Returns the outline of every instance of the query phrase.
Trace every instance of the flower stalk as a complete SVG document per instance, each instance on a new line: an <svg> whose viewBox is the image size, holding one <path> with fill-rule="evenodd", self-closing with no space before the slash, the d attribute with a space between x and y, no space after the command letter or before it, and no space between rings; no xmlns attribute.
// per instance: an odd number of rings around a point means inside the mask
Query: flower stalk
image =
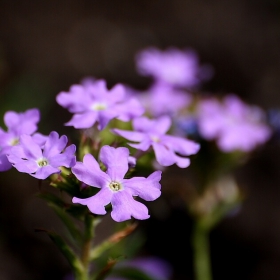
<svg viewBox="0 0 280 280"><path fill-rule="evenodd" d="M195 221L194 225L192 238L193 252L194 269L195 279L198 280L212 280L211 258L210 255L209 233L210 231L208 228L203 226L199 221Z"/></svg>

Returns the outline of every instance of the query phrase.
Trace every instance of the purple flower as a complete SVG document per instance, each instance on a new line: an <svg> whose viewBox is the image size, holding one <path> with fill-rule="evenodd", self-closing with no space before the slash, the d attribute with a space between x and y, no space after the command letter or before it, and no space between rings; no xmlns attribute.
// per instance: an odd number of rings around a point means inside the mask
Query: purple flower
<svg viewBox="0 0 280 280"><path fill-rule="evenodd" d="M76 149L75 145L71 145L66 147L68 140L66 136L64 135L59 138L58 132L53 131L50 134L45 143L43 148L37 143L34 140L30 135L20 135L20 142L18 145L11 148L8 155L7 154L8 159L16 169L20 172L27 173L36 178L41 179L46 179L50 175L56 173L60 173L59 167L64 166L69 168L74 166L76 162L76 158L74 154Z"/></svg>
<svg viewBox="0 0 280 280"><path fill-rule="evenodd" d="M7 132L0 128L0 171L4 171L9 170L12 166L8 160L6 156L9 152L11 148L19 143L19 137L23 134L32 135L37 142L41 144L45 141L45 137L38 133L33 134L37 129L37 124L40 118L40 113L38 109L30 109L26 111L18 113L13 111L7 111L4 116L4 122L7 128Z"/></svg>
<svg viewBox="0 0 280 280"><path fill-rule="evenodd" d="M146 91L142 92L138 92L130 88L127 89L131 95L137 97L141 104L145 107L147 112L154 117L158 117L162 115L176 116L191 103L192 99L191 95L186 92L181 90L175 89L169 85L161 83L157 83L150 88Z"/></svg>
<svg viewBox="0 0 280 280"><path fill-rule="evenodd" d="M203 80L209 79L212 75L213 69L209 66L200 66L197 55L194 51L190 50L179 50L175 48L171 47L163 51L159 50L154 47L151 47L140 52L136 57L136 61L138 72L143 75L151 76L157 81L165 83L173 86L186 87L192 87L196 86Z"/></svg>
<svg viewBox="0 0 280 280"><path fill-rule="evenodd" d="M146 274L148 276L153 278L151 279L164 280L169 280L172 275L172 268L170 264L166 261L160 258L156 257L141 257L119 263L115 266L116 270L118 268L134 268ZM124 276L125 277L119 277L109 276L106 280L119 280L128 279Z"/></svg>
<svg viewBox="0 0 280 280"><path fill-rule="evenodd" d="M203 100L199 103L197 108L198 128L200 134L207 140L213 140L215 139L220 150L224 152L230 152L236 150L240 150L246 152L253 150L258 145L267 141L271 135L271 129L264 123L264 112L259 107L253 106L249 106L240 100L236 95L231 94L223 98L222 102L214 98L210 98Z"/></svg>
<svg viewBox="0 0 280 280"><path fill-rule="evenodd" d="M67 108L74 115L70 121L64 125L76 127L78 129L84 129L92 127L98 121L98 129L101 130L105 128L111 119L116 118L124 121L128 121L135 117L142 115L144 113L144 109L137 100L133 98L127 99L125 95L125 87L120 84L115 85L111 90L107 89L105 80L91 80L89 79L81 85L74 85L70 87L70 92L63 92L59 93L56 99L61 106Z"/></svg>
<svg viewBox="0 0 280 280"><path fill-rule="evenodd" d="M129 143L130 146L143 151L146 151L152 146L155 153L155 156L159 164L163 166L169 166L175 164L182 168L188 167L190 163L190 159L182 157L177 155L177 153L183 156L187 156L195 154L199 151L200 145L190 140L166 134L169 129L171 125L171 118L167 116L163 116L157 119L149 119L146 117L141 117L133 120L133 127L135 131L126 131L118 129L113 129L112 131L117 134L131 141L140 142L137 144Z"/></svg>
<svg viewBox="0 0 280 280"><path fill-rule="evenodd" d="M129 179L125 179L124 177L128 170L129 160L129 150L123 147L115 148L106 145L101 148L100 153L100 159L107 169L104 173L100 168L99 164L91 154L86 154L83 159L83 162L77 162L72 171L79 180L90 186L100 188L100 191L95 195L86 199L82 199L75 197L73 199L73 203L78 203L87 206L92 213L100 215L106 214L105 206L111 203L112 207L111 218L116 221L121 222L133 218L141 220L149 218L148 210L145 205L135 200L134 197L140 196L139 197L147 201L152 201L158 198L161 193L161 186L159 182L161 178L161 171L154 171L148 178L140 177L136 177Z"/></svg>

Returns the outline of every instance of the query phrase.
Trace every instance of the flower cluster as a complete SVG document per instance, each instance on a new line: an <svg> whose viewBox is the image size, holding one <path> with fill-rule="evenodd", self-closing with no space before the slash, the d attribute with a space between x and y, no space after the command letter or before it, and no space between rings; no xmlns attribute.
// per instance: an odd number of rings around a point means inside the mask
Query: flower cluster
<svg viewBox="0 0 280 280"><path fill-rule="evenodd" d="M48 180L50 184L71 196L70 203L66 203L59 197L45 196L60 217L65 218L65 223L74 240L83 244L81 260L60 237L53 233L48 234L69 260L78 279L93 279L88 277L88 264L102 254L105 250L130 233L133 229L129 227L120 231L99 247L91 250L91 240L97 220L110 212L112 220L120 223L129 220L144 220L150 217L149 208L143 203L157 200L162 194L161 180L163 171L167 167L174 165L180 168L186 168L190 165L192 156L198 156L202 146L201 141L215 141L220 152L226 154L237 150L247 153L269 140L273 131L266 122L264 110L256 106L249 106L234 94L228 94L221 99L196 93L201 83L208 80L213 74L212 66L200 65L197 54L191 50L179 50L173 47L163 51L153 48L149 48L137 54L136 63L138 73L152 78L152 83L147 90L141 91L119 83L108 89L105 80L90 78L71 86L68 92L62 91L56 97L57 103L69 111L74 116L64 125L73 127L81 132L81 138L77 149L75 144L71 144L66 135L59 136L56 131L51 131L48 136L37 133L40 111L35 108L19 113L10 110L4 114L4 121L7 131L0 128L0 171L5 171L13 167L18 170L40 180ZM206 231L231 207L240 199L238 188L229 184L227 190L218 183L210 189L208 180L218 173L218 168L213 173L211 169L201 175L204 186L193 191L194 195L190 208L204 224ZM67 214L71 215L84 224L85 233L81 234L76 227L70 223ZM148 163L145 170L138 166L141 156L146 156ZM146 267L147 275L152 274L146 263L140 262L140 267ZM108 263L103 272L111 269ZM204 169L199 167L196 175ZM163 274L157 278L166 279ZM99 134L90 134L93 130ZM94 279L106 279L102 276Z"/></svg>
<svg viewBox="0 0 280 280"><path fill-rule="evenodd" d="M264 112L258 106L250 106L246 104L234 94L229 94L221 101L214 98L206 98L201 100L197 108L197 117L198 129L203 138L210 140L217 140L217 144L221 151L226 152L237 150L248 152L253 150L259 145L265 143L271 136L272 130L266 123Z"/></svg>

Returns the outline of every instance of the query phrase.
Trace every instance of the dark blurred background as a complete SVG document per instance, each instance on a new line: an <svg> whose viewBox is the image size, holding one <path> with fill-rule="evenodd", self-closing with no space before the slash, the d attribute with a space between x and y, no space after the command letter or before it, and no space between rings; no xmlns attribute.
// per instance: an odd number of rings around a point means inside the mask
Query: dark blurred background
<svg viewBox="0 0 280 280"><path fill-rule="evenodd" d="M196 49L202 63L210 63L216 71L211 80L203 85L203 90L219 94L235 93L249 103L256 104L267 110L280 107L280 0L216 0L212 1L202 0L193 1L187 0L94 1L62 0L37 1L33 0L20 1L0 0L0 117L8 110L23 111L35 107L41 110L40 132L47 135L52 129L73 138L77 136L72 128L62 125L70 119L70 114L55 102L55 96L61 91L67 91L71 85L88 76L106 79L109 87L117 83L125 83L139 89L147 87L150 80L137 74L134 57L137 52L148 46L155 46L162 49L171 46ZM225 219L211 232L211 246L214 280L248 279L253 280L280 280L280 144L276 141L270 141L236 173L248 195L240 211L234 216ZM68 265L55 247L43 233L34 233L34 228L56 229L60 227L60 222L44 202L34 196L38 191L38 180L11 170L1 174L0 187L0 280L62 279L69 271ZM185 210L173 200L166 213L162 209L151 220L142 223L149 241L145 245L146 252L166 259L174 268L174 279L192 279L191 251L189 241L191 220ZM159 199L158 207L165 206Z"/></svg>

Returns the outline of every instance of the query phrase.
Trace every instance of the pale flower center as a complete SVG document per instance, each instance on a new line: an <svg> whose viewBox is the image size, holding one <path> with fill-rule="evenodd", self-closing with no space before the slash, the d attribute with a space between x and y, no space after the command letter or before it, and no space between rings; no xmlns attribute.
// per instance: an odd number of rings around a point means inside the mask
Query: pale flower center
<svg viewBox="0 0 280 280"><path fill-rule="evenodd" d="M43 158L41 160L40 158L37 162L37 163L39 167L43 167L48 165L48 163L47 159Z"/></svg>
<svg viewBox="0 0 280 280"><path fill-rule="evenodd" d="M101 111L107 109L107 105L104 103L95 103L90 107L94 110L97 111Z"/></svg>
<svg viewBox="0 0 280 280"><path fill-rule="evenodd" d="M160 138L156 136L151 136L151 140L154 142L159 143L160 142Z"/></svg>
<svg viewBox="0 0 280 280"><path fill-rule="evenodd" d="M10 144L11 146L15 146L15 145L19 144L19 139L18 138L14 138L10 140Z"/></svg>
<svg viewBox="0 0 280 280"><path fill-rule="evenodd" d="M112 191L118 191L122 189L122 186L119 182L113 181L109 183L109 186Z"/></svg>

